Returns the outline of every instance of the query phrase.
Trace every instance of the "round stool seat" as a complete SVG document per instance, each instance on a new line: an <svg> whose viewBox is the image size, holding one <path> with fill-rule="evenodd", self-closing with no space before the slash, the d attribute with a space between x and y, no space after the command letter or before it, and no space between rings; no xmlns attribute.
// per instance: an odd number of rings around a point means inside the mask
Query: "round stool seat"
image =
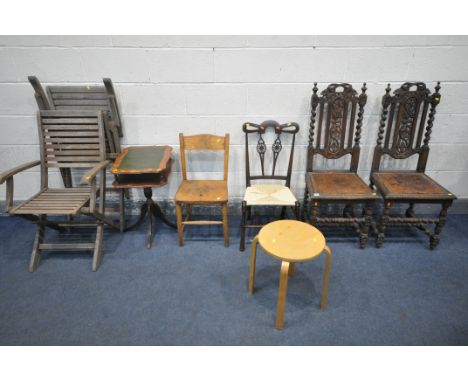
<svg viewBox="0 0 468 382"><path fill-rule="evenodd" d="M280 278L277 311L275 327L282 330L284 326L284 316L288 278L293 276L296 262L304 262L319 257L322 253L326 254L325 272L322 291L321 310L325 308L327 301L327 294L328 282L331 260L331 250L326 244L323 234L316 228L309 224L295 220L280 220L265 225L254 239L252 243L252 251L250 265L249 283L248 290L251 295L254 291L257 244L269 255L281 261Z"/></svg>
<svg viewBox="0 0 468 382"><path fill-rule="evenodd" d="M324 236L318 229L306 223L295 220L280 220L265 225L260 231L258 235L259 244L269 255L283 261L292 262L301 262L310 260L322 253L325 247L326 243Z"/></svg>

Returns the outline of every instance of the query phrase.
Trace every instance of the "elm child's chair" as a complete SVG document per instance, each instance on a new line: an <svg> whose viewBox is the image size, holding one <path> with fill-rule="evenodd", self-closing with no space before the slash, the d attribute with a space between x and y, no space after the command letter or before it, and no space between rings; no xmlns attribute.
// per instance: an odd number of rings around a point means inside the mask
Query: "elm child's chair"
<svg viewBox="0 0 468 382"><path fill-rule="evenodd" d="M179 241L179 245L183 247L183 230L186 225L200 225L223 224L224 242L225 246L229 246L228 227L228 185L227 187L228 175L229 143L229 134L222 136L204 134L189 136L185 136L179 133L180 147L180 153L183 179L175 196L177 223ZM186 150L195 151L203 150L214 151L224 151L224 175L222 180L189 180L187 176L186 155ZM221 206L222 212L222 221L207 220L199 221L192 220L192 205L217 205ZM183 206L187 211L187 216L185 221L183 221L182 212Z"/></svg>
<svg viewBox="0 0 468 382"><path fill-rule="evenodd" d="M41 159L15 168L0 174L0 185L6 181L6 208L8 213L13 216L19 216L31 221L37 225L37 229L28 271L33 272L39 264L41 252L45 250L90 250L94 251L92 266L93 271L97 270L101 261L104 223L108 224L118 229L117 225L105 217L105 180L106 168L110 162L106 158L106 152L103 115L101 111L64 111L49 110L38 112L38 123L40 150ZM40 191L28 200L13 207L13 181L14 175L37 165L41 165L41 182ZM96 226L96 238L94 243L44 243L45 229L50 228L63 232L64 228ZM81 182L87 187L53 188L49 186L49 169L55 168L92 168L83 177ZM81 221L77 220L69 221L63 219L51 220L49 216L69 216L78 217L82 214L92 216L92 220ZM99 180L98 187L96 177L99 173Z"/></svg>
<svg viewBox="0 0 468 382"><path fill-rule="evenodd" d="M295 138L299 130L299 125L293 122L289 123L281 124L275 121L265 121L259 125L252 123L244 123L243 128L245 136L246 191L242 204L242 214L240 230L240 251L245 251L245 238L246 228L259 228L264 225L254 224L251 220L253 206L282 206L281 219L285 217L286 207L291 207L294 211L296 219L299 219L300 209L299 203L289 187L290 187L292 169L294 152ZM282 134L291 135L291 142L287 143L290 146L286 172L285 174L277 175L277 161L285 143L285 145L287 151L286 143L281 141ZM257 173L252 176L249 149L249 135L257 136L256 150L259 156L261 173ZM272 158L271 173L266 173L265 167L265 155L267 152L267 148L264 137L268 130L272 130L276 136L272 146ZM259 181L257 180L281 181L285 184L273 183L256 184L252 185L252 181Z"/></svg>
<svg viewBox="0 0 468 382"><path fill-rule="evenodd" d="M447 211L456 197L451 193L425 174L429 151L429 142L437 106L440 101L440 83L437 83L434 94L421 82L406 82L390 96L391 89L389 84L382 100L382 111L378 134L377 144L374 151L371 173L371 186L377 188L384 200L384 208L378 227L377 246L380 247L383 243L387 226L414 226L425 232L430 238L430 248L434 249L440 241L440 235L447 218ZM380 169L383 156L387 155L399 161L404 160L416 154L418 159L415 171L405 171L397 170L389 171ZM438 219L428 218L416 218L413 207L417 203L441 204L441 210ZM389 216L390 209L395 204L409 204L404 217ZM435 223L435 228L433 232L426 226Z"/></svg>
<svg viewBox="0 0 468 382"><path fill-rule="evenodd" d="M332 226L347 226L355 229L359 236L360 247L364 249L368 240L369 231L372 226L372 214L377 195L357 174L360 154L360 142L364 109L367 100L365 82L360 95L349 83L332 83L319 96L316 82L311 100L311 118L307 159L306 183L303 210L303 217L313 225ZM314 166L314 159L316 155L321 155L327 162L337 160L346 155L351 155L349 169L339 170L325 170L317 171ZM319 216L319 206L329 204L344 204L343 216ZM354 205L363 205L363 216L354 216ZM309 200L311 205L308 211L308 204ZM318 124L317 121L317 108L318 110Z"/></svg>

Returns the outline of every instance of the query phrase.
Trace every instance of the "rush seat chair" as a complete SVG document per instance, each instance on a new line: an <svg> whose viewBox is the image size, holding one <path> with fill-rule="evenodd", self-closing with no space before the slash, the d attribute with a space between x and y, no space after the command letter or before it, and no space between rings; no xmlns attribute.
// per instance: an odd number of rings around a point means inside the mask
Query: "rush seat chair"
<svg viewBox="0 0 468 382"><path fill-rule="evenodd" d="M281 220L285 217L287 206L293 209L296 219L300 219L300 205L290 188L296 134L299 130L299 125L293 122L282 124L269 120L260 124L250 123L245 123L242 128L245 135L246 190L242 203L242 213L240 229L240 251L245 251L245 236L247 228L259 228L264 225L252 223L252 209L264 206L281 207ZM267 167L266 161L268 148L264 138L269 133L273 133L274 140L271 146L271 165ZM255 153L249 154L249 137L256 138ZM283 162L278 162L279 155L283 151ZM260 164L258 171L254 170L254 164ZM251 156L257 157L257 153L259 158L255 161L251 161ZM286 146L286 136L292 137ZM284 172L280 167L286 167Z"/></svg>

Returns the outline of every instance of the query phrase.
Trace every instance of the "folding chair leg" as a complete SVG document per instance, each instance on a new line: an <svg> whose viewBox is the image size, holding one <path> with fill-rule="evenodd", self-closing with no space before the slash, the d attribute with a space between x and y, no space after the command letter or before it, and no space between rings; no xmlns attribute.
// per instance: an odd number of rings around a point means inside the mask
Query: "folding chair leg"
<svg viewBox="0 0 468 382"><path fill-rule="evenodd" d="M224 243L225 247L228 247L229 245L228 223L228 206L226 202L222 207L223 223Z"/></svg>
<svg viewBox="0 0 468 382"><path fill-rule="evenodd" d="M63 183L66 188L72 188L73 186L71 173L71 169L69 168L60 168L60 172L62 177Z"/></svg>
<svg viewBox="0 0 468 382"><path fill-rule="evenodd" d="M35 238L31 257L29 267L29 272L34 272L37 268L40 260L40 256L41 252L39 247L43 242L45 231L45 227L44 225L39 223L37 226L36 234Z"/></svg>
<svg viewBox="0 0 468 382"><path fill-rule="evenodd" d="M95 245L94 250L92 269L93 271L97 271L102 259L102 253L103 233L104 227L102 223L99 223L97 228Z"/></svg>
<svg viewBox="0 0 468 382"><path fill-rule="evenodd" d="M242 213L240 229L240 245L239 250L244 252L245 248L245 238L247 219L247 208L246 203L244 200L242 203Z"/></svg>

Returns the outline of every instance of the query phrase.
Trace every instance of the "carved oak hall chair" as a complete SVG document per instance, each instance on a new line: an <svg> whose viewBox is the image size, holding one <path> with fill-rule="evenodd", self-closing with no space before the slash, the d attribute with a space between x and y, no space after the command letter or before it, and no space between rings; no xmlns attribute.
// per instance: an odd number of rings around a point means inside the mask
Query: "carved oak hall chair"
<svg viewBox="0 0 468 382"><path fill-rule="evenodd" d="M369 230L372 225L372 214L375 202L378 197L357 174L360 154L360 143L364 109L367 99L365 82L360 95L349 83L332 83L318 96L318 88L315 82L311 102L311 117L307 158L306 184L303 208L303 215L312 225L333 226L348 226L354 228L359 235L360 248L364 248L367 245ZM349 169L341 170L316 170L314 166L314 159L317 155L321 155L325 162L336 160L350 154L350 162ZM319 206L329 204L344 204L343 216L319 216ZM354 210L354 205L363 205L363 215L355 216ZM308 210L308 203L310 199L310 210Z"/></svg>
<svg viewBox="0 0 468 382"><path fill-rule="evenodd" d="M8 213L13 216L18 216L30 220L37 225L37 229L28 271L32 272L37 268L42 250L94 250L92 266L93 271L97 270L101 260L104 222L118 228L105 215L105 173L110 160L106 160L106 150L104 134L104 119L101 111L38 111L38 123L40 150L41 159L15 168L0 174L0 184L7 181L6 194L6 208ZM41 169L41 184L39 192L28 200L13 207L13 175L38 165ZM96 226L96 238L94 243L44 243L45 228L51 228L62 232L65 228L78 226ZM49 170L57 168L92 168L82 177L82 182L86 187L53 188L49 186ZM77 217L82 214L90 216L94 219L68 221L63 219L50 219L54 216L73 216ZM99 182L95 179L99 173Z"/></svg>
<svg viewBox="0 0 468 382"><path fill-rule="evenodd" d="M430 248L434 249L439 242L442 229L446 221L447 211L456 197L424 173L425 172L429 151L429 142L437 106L440 101L440 83L437 83L433 94L423 82L406 82L390 96L391 89L389 84L382 100L382 111L378 134L377 144L374 151L371 173L371 183L381 194L384 200L384 209L378 227L377 246L382 246L384 239L386 226L414 226L425 232L430 238ZM404 160L414 155L418 155L418 159L415 171L403 171L397 170L389 171L380 169L384 154L397 160ZM416 218L413 207L416 203L422 203L441 204L442 207L438 219L422 218ZM404 217L389 217L390 208L395 204L405 204L409 204ZM433 232L429 231L428 224L436 224Z"/></svg>
<svg viewBox="0 0 468 382"><path fill-rule="evenodd" d="M122 125L114 88L110 78L103 78L103 85L50 85L45 87L45 91L37 76L29 76L28 79L35 91L35 97L39 110L101 110L103 115L106 147L106 158L112 161L117 157L121 150L120 139L123 135ZM72 177L70 168L62 167L60 170L65 187L73 187ZM124 227L124 205L123 201L124 193L129 191L119 190L120 196L120 207L121 231Z"/></svg>
<svg viewBox="0 0 468 382"><path fill-rule="evenodd" d="M245 238L246 228L259 228L263 225L255 224L251 221L253 206L282 206L281 219L283 219L285 215L287 207L291 207L294 211L297 220L299 219L300 207L299 203L290 189L291 175L293 162L295 139L296 135L299 130L299 125L295 123L280 124L275 121L265 121L259 125L252 123L244 123L243 130L245 137L246 192L242 204L240 251L244 251L245 247ZM256 137L256 151L260 160L260 172L252 173L249 150L249 136ZM272 156L271 166L266 170L265 160L268 149L264 137L268 130L273 133L275 138L271 148ZM277 174L279 154L285 149L286 155L288 151L286 143L290 146L289 151L289 156L284 157L288 160L286 171L280 175ZM287 135L291 135L291 141L287 142L281 140L283 134ZM266 181L270 181L269 183L257 184L252 185L252 181ZM281 181L285 184L276 183L272 183L271 181Z"/></svg>
<svg viewBox="0 0 468 382"><path fill-rule="evenodd" d="M177 222L179 245L183 247L183 231L185 226L190 225L200 225L223 224L224 242L225 246L229 246L228 229L228 170L229 148L229 134L222 136L204 134L189 136L185 136L179 133L181 163L183 180L179 187L175 197ZM186 155L186 151L201 151L224 151L224 174L222 180L189 180L187 174ZM208 220L196 221L192 219L192 205L217 205L221 206L222 212L222 221ZM182 212L184 206L187 213L185 221L183 219Z"/></svg>

